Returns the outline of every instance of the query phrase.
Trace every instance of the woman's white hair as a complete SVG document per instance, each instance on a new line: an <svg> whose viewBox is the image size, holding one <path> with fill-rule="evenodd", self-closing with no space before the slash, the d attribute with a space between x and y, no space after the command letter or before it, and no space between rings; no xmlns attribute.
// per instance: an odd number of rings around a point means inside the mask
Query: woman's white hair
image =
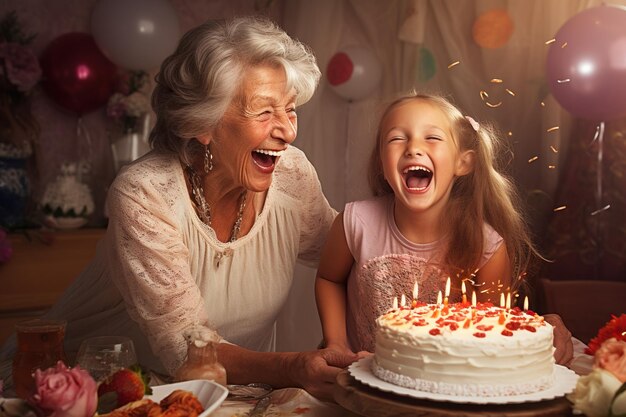
<svg viewBox="0 0 626 417"><path fill-rule="evenodd" d="M156 78L156 86L152 95L152 106L158 118L149 138L152 147L160 151L177 153L183 162L189 164L192 156L199 148L199 143L191 139L208 132L219 123L239 88L246 68L267 63L281 66L285 71L288 88L294 87L297 93L297 105L307 102L313 94L321 76L315 57L307 46L292 38L283 30L266 18L258 16L237 17L226 21L209 21L187 32L182 38L175 52L165 59Z"/></svg>

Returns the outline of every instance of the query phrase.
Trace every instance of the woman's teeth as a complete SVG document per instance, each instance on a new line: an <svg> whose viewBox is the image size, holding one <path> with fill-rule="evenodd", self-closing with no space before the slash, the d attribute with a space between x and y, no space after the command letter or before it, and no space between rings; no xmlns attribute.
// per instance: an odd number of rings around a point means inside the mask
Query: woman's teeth
<svg viewBox="0 0 626 417"><path fill-rule="evenodd" d="M257 149L253 151L255 152L276 157L281 156L285 151L286 150L277 151L261 149Z"/></svg>

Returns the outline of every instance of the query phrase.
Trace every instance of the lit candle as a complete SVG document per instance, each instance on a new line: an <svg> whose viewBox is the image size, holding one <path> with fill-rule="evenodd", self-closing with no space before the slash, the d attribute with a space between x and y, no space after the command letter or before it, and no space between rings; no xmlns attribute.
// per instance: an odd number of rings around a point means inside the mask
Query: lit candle
<svg viewBox="0 0 626 417"><path fill-rule="evenodd" d="M476 293L477 292L473 291L472 296L472 306L475 307L476 307L477 303L477 298Z"/></svg>
<svg viewBox="0 0 626 417"><path fill-rule="evenodd" d="M406 306L406 298L404 294L402 294L401 297L401 306L404 307Z"/></svg>
<svg viewBox="0 0 626 417"><path fill-rule="evenodd" d="M394 297L392 307L395 311L398 307L398 302L397 297Z"/></svg>
<svg viewBox="0 0 626 417"><path fill-rule="evenodd" d="M524 301L523 307L526 312L529 308L529 303L528 296L525 296Z"/></svg>
<svg viewBox="0 0 626 417"><path fill-rule="evenodd" d="M418 297L418 285L417 280L414 285L413 292L413 300L417 301Z"/></svg>
<svg viewBox="0 0 626 417"><path fill-rule="evenodd" d="M462 287L461 285L462 295L462 303L466 304L465 303L467 302L466 289L465 281L462 281Z"/></svg>
<svg viewBox="0 0 626 417"><path fill-rule="evenodd" d="M505 300L504 293L501 293L500 296L500 307L503 308L505 307Z"/></svg>
<svg viewBox="0 0 626 417"><path fill-rule="evenodd" d="M431 317L435 318L439 317L439 314L442 301L442 294L440 290L439 289L437 297L436 306Z"/></svg>
<svg viewBox="0 0 626 417"><path fill-rule="evenodd" d="M445 289L445 295L443 303L444 303L444 306L447 306L450 292L450 277L447 278Z"/></svg>
<svg viewBox="0 0 626 417"><path fill-rule="evenodd" d="M507 293L506 298L505 308L508 310L511 308L511 300L510 293L511 292Z"/></svg>
<svg viewBox="0 0 626 417"><path fill-rule="evenodd" d="M442 302L442 294L440 289L438 292L436 304L439 306Z"/></svg>

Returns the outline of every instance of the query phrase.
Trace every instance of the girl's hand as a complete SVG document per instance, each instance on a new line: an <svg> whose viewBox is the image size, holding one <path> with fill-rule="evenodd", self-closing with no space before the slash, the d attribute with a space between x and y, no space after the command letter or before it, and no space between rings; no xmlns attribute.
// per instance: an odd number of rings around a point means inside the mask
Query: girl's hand
<svg viewBox="0 0 626 417"><path fill-rule="evenodd" d="M566 365L573 359L573 351L572 334L566 327L559 315L555 314L545 314L544 319L554 327L554 344L555 350L554 355L556 363L562 365Z"/></svg>

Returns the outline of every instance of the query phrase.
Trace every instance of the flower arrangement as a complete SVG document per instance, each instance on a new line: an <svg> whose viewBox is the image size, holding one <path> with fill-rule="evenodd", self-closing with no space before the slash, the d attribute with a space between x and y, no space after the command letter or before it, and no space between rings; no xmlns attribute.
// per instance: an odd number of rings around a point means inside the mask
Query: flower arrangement
<svg viewBox="0 0 626 417"><path fill-rule="evenodd" d="M590 340L588 347L584 352L593 356L601 346L603 342L611 338L615 338L618 340L626 341L626 314L622 314L620 317L612 316L611 320L608 322L601 328L596 336Z"/></svg>
<svg viewBox="0 0 626 417"><path fill-rule="evenodd" d="M573 393L566 396L573 404L573 408L589 417L626 417L626 314L622 314L619 318L614 316L598 333L596 337L592 339L586 352L594 356L593 370L587 375L580 377Z"/></svg>
<svg viewBox="0 0 626 417"><path fill-rule="evenodd" d="M150 105L148 97L149 80L146 72L142 71L132 71L123 73L119 78L118 91L110 97L107 106L107 115L120 124L124 132L131 132L136 130L139 119L150 110Z"/></svg>
<svg viewBox="0 0 626 417"><path fill-rule="evenodd" d="M42 72L37 58L28 45L35 39L36 34L26 34L22 28L15 11L10 11L0 21L0 112L1 140L12 144L19 148L23 146L23 142L29 143L34 135L38 133L39 127L30 110L29 95L41 78Z"/></svg>

